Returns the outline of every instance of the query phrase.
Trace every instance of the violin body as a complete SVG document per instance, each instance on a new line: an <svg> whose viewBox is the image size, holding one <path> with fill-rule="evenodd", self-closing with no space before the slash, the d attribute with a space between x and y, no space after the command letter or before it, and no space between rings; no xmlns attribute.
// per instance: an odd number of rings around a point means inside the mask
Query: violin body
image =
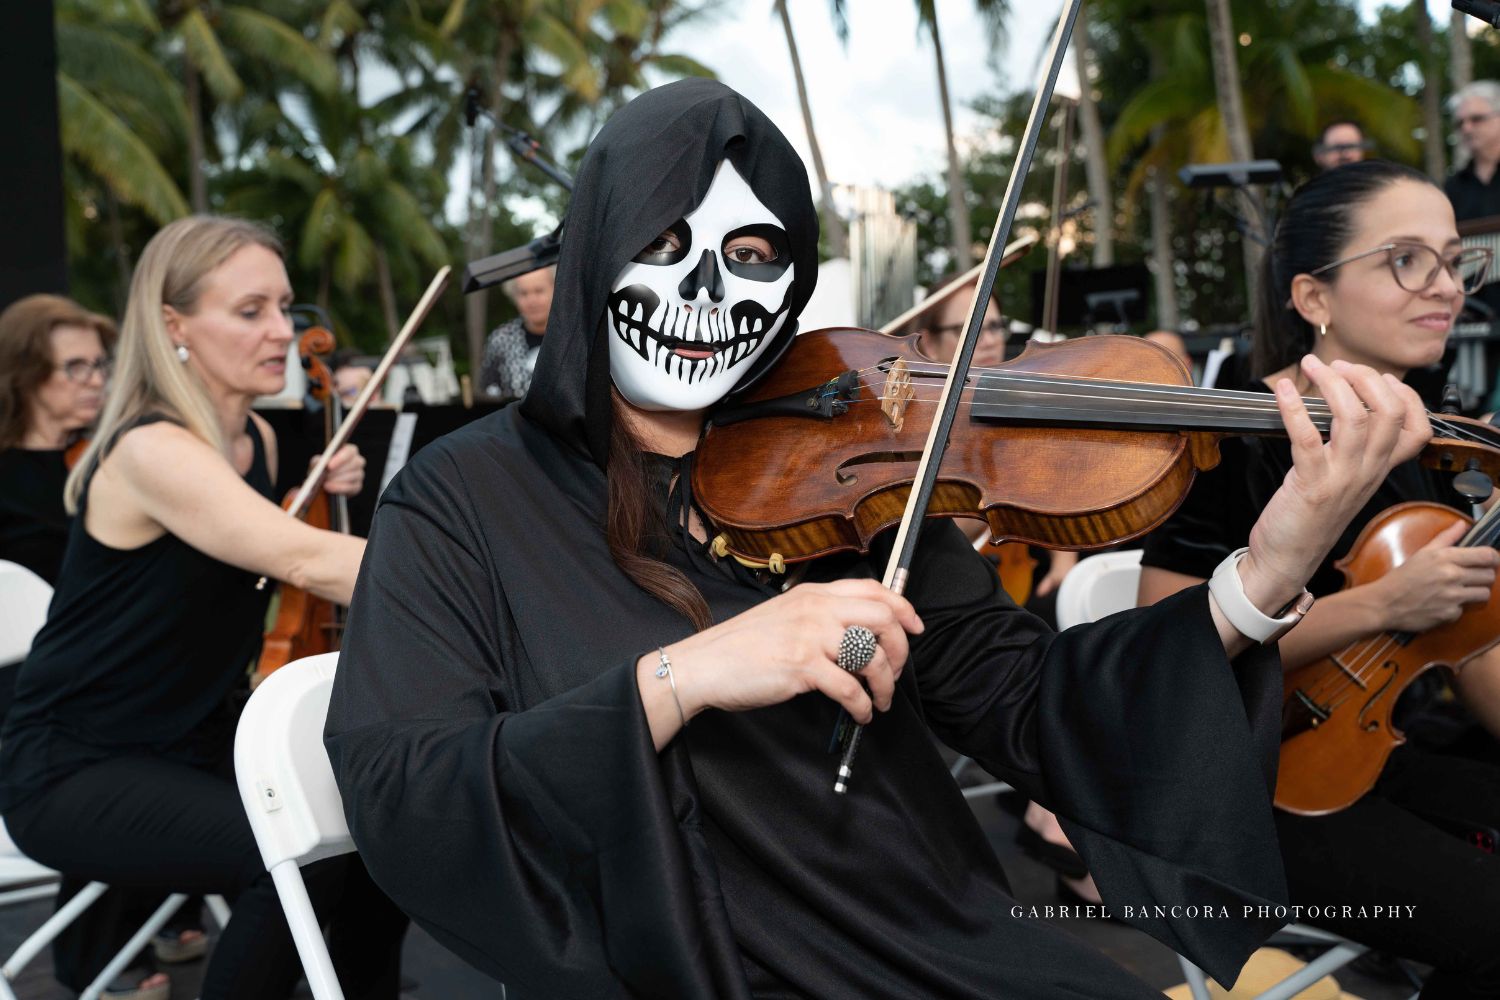
<svg viewBox="0 0 1500 1000"><path fill-rule="evenodd" d="M1274 803L1281 808L1301 815L1324 815L1347 807L1373 788L1392 751L1406 739L1390 720L1398 697L1418 676L1435 667L1457 668L1500 641L1500 587L1498 583L1486 604L1467 606L1459 620L1410 637L1386 633L1284 674L1283 741ZM1365 527L1346 557L1337 563L1349 588L1375 581L1403 563L1440 532L1457 522L1471 523L1469 518L1447 506L1423 502L1401 504L1382 512Z"/></svg>
<svg viewBox="0 0 1500 1000"><path fill-rule="evenodd" d="M1029 546L1016 542L993 543L987 542L977 549L985 557L994 561L1002 587L1017 606L1024 606L1031 596L1034 574L1039 562L1031 556Z"/></svg>
<svg viewBox="0 0 1500 1000"><path fill-rule="evenodd" d="M340 646L343 624L341 607L304 590L283 583L279 589L279 601L275 620L265 633L256 673L261 679L283 666L304 657L337 650ZM326 530L332 529L332 512L328 494L320 488L308 504L303 519L310 526ZM295 496L295 490L288 493L282 507L289 507Z"/></svg>
<svg viewBox="0 0 1500 1000"><path fill-rule="evenodd" d="M935 400L947 368L920 354L916 336L893 337L869 330L835 329L799 334L776 367L738 403L740 409L795 396L850 371L862 373L857 397L830 419L771 411L725 424L709 423L694 458L694 494L723 537L727 551L749 562L795 562L842 550L867 551L872 538L901 519L936 410ZM927 516L983 516L995 541L1023 542L1055 549L1097 549L1140 536L1164 521L1182 500L1197 470L1218 464L1217 433L999 423L974 418L972 394L962 399ZM1101 336L1032 346L997 370L1179 386L1191 385L1186 370L1169 352L1137 337ZM914 397L898 408L881 402L897 372L896 361L907 362Z"/></svg>

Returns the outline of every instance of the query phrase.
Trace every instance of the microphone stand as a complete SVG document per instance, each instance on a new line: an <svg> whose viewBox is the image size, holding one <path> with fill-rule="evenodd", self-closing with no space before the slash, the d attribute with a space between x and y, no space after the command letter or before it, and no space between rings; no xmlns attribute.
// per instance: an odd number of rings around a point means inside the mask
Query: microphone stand
<svg viewBox="0 0 1500 1000"><path fill-rule="evenodd" d="M1451 5L1453 9L1471 16L1493 27L1500 27L1500 4L1491 0L1453 0Z"/></svg>

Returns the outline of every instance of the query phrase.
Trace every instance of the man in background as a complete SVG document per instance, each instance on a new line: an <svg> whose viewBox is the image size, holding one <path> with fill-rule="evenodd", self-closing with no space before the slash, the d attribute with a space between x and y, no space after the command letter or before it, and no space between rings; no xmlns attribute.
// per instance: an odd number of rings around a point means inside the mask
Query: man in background
<svg viewBox="0 0 1500 1000"><path fill-rule="evenodd" d="M1495 183L1497 168L1500 164L1500 82L1480 79L1459 90L1449 101L1461 143L1469 161L1450 176L1444 186L1459 221L1500 215L1500 184Z"/></svg>
<svg viewBox="0 0 1500 1000"><path fill-rule="evenodd" d="M502 289L515 305L519 313L518 317L496 328L487 338L478 380L479 390L484 397L494 400L516 398L524 395L529 386L552 302L555 267L548 267L519 276L504 283Z"/></svg>
<svg viewBox="0 0 1500 1000"><path fill-rule="evenodd" d="M1325 126L1313 148L1313 159L1321 170L1326 171L1344 165L1361 161L1365 159L1371 145L1359 124L1348 119L1332 122Z"/></svg>

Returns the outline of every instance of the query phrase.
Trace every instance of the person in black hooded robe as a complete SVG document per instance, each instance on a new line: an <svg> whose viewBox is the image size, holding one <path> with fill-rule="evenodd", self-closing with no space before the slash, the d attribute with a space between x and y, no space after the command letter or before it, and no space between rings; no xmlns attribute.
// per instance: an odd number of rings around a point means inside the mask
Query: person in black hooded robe
<svg viewBox="0 0 1500 1000"><path fill-rule="evenodd" d="M354 839L379 886L441 942L521 998L1149 997L1155 992L1075 938L1025 914L938 752L934 735L1057 811L1109 902L1165 906L1134 921L1226 983L1270 931L1286 895L1270 813L1281 687L1275 646L1251 647L1203 588L1058 635L1006 600L995 576L950 521L928 523L903 600L875 582L890 548L817 560L794 588L711 555L687 474L706 408L768 368L789 341L816 279L817 222L803 165L777 128L743 97L715 82L691 79L645 93L611 118L584 156L566 221L549 331L526 399L427 447L392 481L377 512L353 604L324 736ZM1414 395L1361 369L1319 367L1308 369L1336 410L1335 436L1324 447L1292 392L1278 397L1297 440L1298 467L1264 519L1239 570L1245 592L1263 610L1289 604L1337 531L1394 461L1415 454L1429 430ZM851 792L835 796L828 739L841 705L869 725ZM848 625L872 628L880 646L858 681L834 664Z"/></svg>

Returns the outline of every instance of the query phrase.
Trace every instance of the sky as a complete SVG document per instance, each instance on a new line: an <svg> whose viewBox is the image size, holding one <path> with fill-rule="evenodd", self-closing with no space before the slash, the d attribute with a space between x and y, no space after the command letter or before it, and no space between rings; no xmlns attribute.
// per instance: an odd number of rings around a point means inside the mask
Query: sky
<svg viewBox="0 0 1500 1000"><path fill-rule="evenodd" d="M845 49L834 34L826 0L790 0L791 17L806 76L813 117L830 177L835 183L874 184L892 187L944 170L945 150L934 58L929 40L918 36L913 0L848 0L850 39ZM730 0L713 20L685 29L668 40L668 48L694 56L716 70L723 81L750 97L781 127L807 161L809 156L784 36L770 0ZM973 130L975 117L966 106L980 94L1033 88L1039 63L1062 5L1061 0L1014 0L1003 50L991 61L992 44L970 0L939 0L937 7L958 134ZM1446 22L1451 7L1446 0L1428 0L1435 21ZM1359 0L1367 17L1383 4L1382 0Z"/></svg>

